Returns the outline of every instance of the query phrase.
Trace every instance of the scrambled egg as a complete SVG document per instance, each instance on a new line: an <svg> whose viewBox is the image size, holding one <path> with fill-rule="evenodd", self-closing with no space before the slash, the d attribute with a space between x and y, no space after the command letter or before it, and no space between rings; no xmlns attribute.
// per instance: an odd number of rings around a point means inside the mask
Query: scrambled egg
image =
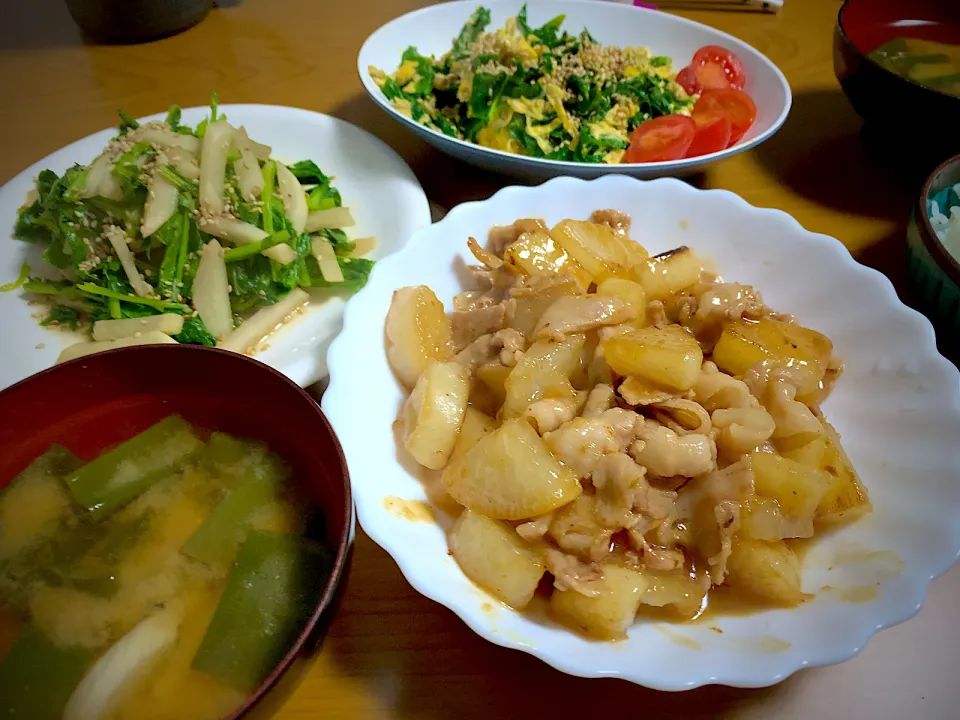
<svg viewBox="0 0 960 720"><path fill-rule="evenodd" d="M499 111L477 135L477 143L483 146L516 154L522 153L522 147L519 142L510 136L508 126L514 115L513 110L507 105L503 105Z"/></svg>
<svg viewBox="0 0 960 720"><path fill-rule="evenodd" d="M564 90L558 86L553 84L545 84L543 87L548 101L556 113L566 131L573 137L577 137L577 123L569 115L563 105L564 94Z"/></svg>
<svg viewBox="0 0 960 720"><path fill-rule="evenodd" d="M506 22L503 28L497 29L494 34L496 46L496 51L500 53L501 57L519 60L524 66L531 67L539 61L539 53L520 32L515 17L511 17ZM538 49L542 51L542 46Z"/></svg>

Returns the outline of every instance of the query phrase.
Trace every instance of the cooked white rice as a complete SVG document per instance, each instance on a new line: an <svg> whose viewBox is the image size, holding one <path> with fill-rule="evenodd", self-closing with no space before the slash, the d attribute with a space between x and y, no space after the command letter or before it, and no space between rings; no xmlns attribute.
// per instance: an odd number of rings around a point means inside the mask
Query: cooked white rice
<svg viewBox="0 0 960 720"><path fill-rule="evenodd" d="M949 207L949 216L939 209L937 201L932 201L929 215L931 225L944 246L951 255L960 260L960 206ZM953 187L955 193L960 197L960 182Z"/></svg>

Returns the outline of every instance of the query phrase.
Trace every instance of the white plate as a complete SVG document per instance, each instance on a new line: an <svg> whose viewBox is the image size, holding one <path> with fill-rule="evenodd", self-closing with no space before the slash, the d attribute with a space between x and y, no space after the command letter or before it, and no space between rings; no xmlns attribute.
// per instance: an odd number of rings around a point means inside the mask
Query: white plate
<svg viewBox="0 0 960 720"><path fill-rule="evenodd" d="M960 552L960 384L957 369L936 352L932 328L922 316L902 305L886 277L855 262L838 240L808 232L782 211L754 208L732 193L716 190L700 191L672 178L643 182L617 175L589 182L563 177L533 188L508 187L486 201L457 206L443 221L418 232L404 249L376 266L368 285L347 308L344 330L330 348L331 383L321 403L346 452L360 524L395 560L414 588L453 610L482 637L501 645L523 650L572 675L621 677L657 689L676 690L714 683L748 687L774 684L802 667L840 662L858 653L877 630L910 618L921 606L929 580L950 568ZM585 218L595 209L610 207L628 211L634 219L633 235L654 254L685 243L712 260L725 279L753 284L771 306L830 336L847 368L823 410L836 427L875 504L873 514L817 541L805 561L804 590L819 593L816 599L796 609L714 618L707 624L672 625L643 621L634 625L627 640L616 643L591 642L546 619L535 619L503 606L472 584L448 554L444 530L452 519L437 510L438 524L406 520L395 499L427 501L422 484L399 462L391 427L404 395L388 365L383 345L383 323L395 288L426 283L448 307L461 286L463 262L473 262L464 244L468 236L483 238L490 226L534 215L554 223L566 217Z"/></svg>
<svg viewBox="0 0 960 720"><path fill-rule="evenodd" d="M377 248L368 256L376 260L399 249L414 231L429 224L431 219L427 198L413 173L393 150L369 133L339 119L306 110L266 105L223 105L220 109L233 125L244 125L253 138L273 147L273 157L290 162L312 158L326 174L334 176L334 183L358 222L349 232L351 237L376 236ZM335 297L309 306L305 313L272 336L268 348L255 356L304 387L326 375L326 349L340 327L345 299ZM59 175L75 163L89 164L115 134L115 128L99 132L64 147L28 168L0 189L0 285L16 278L24 259L28 257L35 274L42 271L41 248L12 238L17 213L40 170L51 169ZM0 293L0 390L54 363L62 348L80 339L79 334L42 328L32 316L39 308L29 306L19 291ZM208 108L183 109L183 123L193 126L210 113ZM142 119L146 121L165 118L165 112Z"/></svg>
<svg viewBox="0 0 960 720"><path fill-rule="evenodd" d="M517 14L523 4L522 0L507 0L494 2L469 0L465 2L448 2L414 11L393 20L375 31L364 43L358 57L358 72L365 89L384 110L437 148L459 159L486 169L528 179L541 179L561 175L591 178L612 173L626 174L645 178L693 173L718 160L740 153L761 143L773 135L786 120L792 101L790 87L780 70L765 56L741 40L715 29L684 18L653 10L616 3L591 0L536 0L527 2L530 25L539 26L559 14L566 14L564 29L577 35L585 26L599 43L622 46L647 46L654 55L665 55L673 58L673 70L678 70L691 61L696 50L706 45L720 45L735 52L742 61L747 75L746 91L752 96L759 112L755 124L736 146L713 154L678 161L636 164L605 165L530 158L484 147L453 138L431 130L395 110L369 75L368 66L374 66L390 74L398 67L402 53L408 46L415 46L423 55L439 57L450 49L461 28L477 7L486 6L491 10L492 19L487 31L501 27L506 19Z"/></svg>

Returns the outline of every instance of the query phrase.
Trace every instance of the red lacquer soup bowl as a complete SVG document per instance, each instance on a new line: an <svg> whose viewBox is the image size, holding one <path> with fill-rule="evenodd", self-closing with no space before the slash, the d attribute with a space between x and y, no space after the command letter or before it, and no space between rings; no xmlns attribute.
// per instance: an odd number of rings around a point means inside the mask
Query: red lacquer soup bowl
<svg viewBox="0 0 960 720"><path fill-rule="evenodd" d="M315 538L335 556L329 581L303 630L271 673L232 717L268 717L295 687L319 649L345 586L354 535L354 515L347 467L338 441L316 402L298 386L274 370L248 357L218 350L187 346L156 345L120 349L82 358L48 369L0 392L0 487L4 486L53 443L61 444L85 461L175 413L199 428L261 441L286 462L298 485L299 497L322 512L324 521Z"/></svg>
<svg viewBox="0 0 960 720"><path fill-rule="evenodd" d="M834 65L837 78L856 111L869 122L889 125L895 133L890 139L902 145L911 145L928 138L947 145L941 155L948 156L958 143L957 128L960 124L960 98L900 76L871 59L868 54L894 38L910 38L960 46L960 2L951 0L846 0L839 12L834 35Z"/></svg>

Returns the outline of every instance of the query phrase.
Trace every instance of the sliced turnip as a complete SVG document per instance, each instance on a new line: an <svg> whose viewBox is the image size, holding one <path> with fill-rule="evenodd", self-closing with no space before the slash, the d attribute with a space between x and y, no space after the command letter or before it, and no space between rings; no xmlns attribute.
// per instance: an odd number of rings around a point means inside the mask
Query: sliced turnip
<svg viewBox="0 0 960 720"><path fill-rule="evenodd" d="M294 312L309 301L309 296L303 289L295 288L276 304L263 307L242 323L225 342L218 342L218 347L236 352L244 352L255 346L264 338L273 332Z"/></svg>
<svg viewBox="0 0 960 720"><path fill-rule="evenodd" d="M175 340L168 335L157 330L152 330L142 333L138 338L133 336L109 340L91 342L87 341L78 342L65 348L58 357L56 363L59 364L80 357L108 350L133 346L159 344L178 344ZM125 320L108 322L127 322Z"/></svg>
<svg viewBox="0 0 960 720"><path fill-rule="evenodd" d="M176 335L181 332L184 322L184 317L176 314L168 313L158 315L135 318L101 320L94 323L93 330L93 340L98 341L108 341L126 338L137 338L154 331L163 333L167 335Z"/></svg>
<svg viewBox="0 0 960 720"><path fill-rule="evenodd" d="M99 189L104 176L111 172L113 164L106 155L100 154L91 164L88 169L82 194L82 197L87 198L93 197L99 194Z"/></svg>
<svg viewBox="0 0 960 720"><path fill-rule="evenodd" d="M297 254L289 245L281 244L264 250L261 254L274 260L283 265L285 265L297 259Z"/></svg>
<svg viewBox="0 0 960 720"><path fill-rule="evenodd" d="M355 225L354 218L347 207L338 207L310 212L307 219L305 228L307 232L314 232L318 230L330 228L343 228Z"/></svg>
<svg viewBox="0 0 960 720"><path fill-rule="evenodd" d="M267 232L251 224L230 218L218 217L212 219L200 220L198 224L201 230L216 237L227 240L239 246L262 240L268 236ZM261 254L271 258L282 264L287 264L297 259L297 254L289 245L281 244L265 249Z"/></svg>
<svg viewBox="0 0 960 720"><path fill-rule="evenodd" d="M331 283L339 283L344 281L344 276L337 260L335 252L333 247L329 240L323 237L317 236L312 239L312 252L317 261L319 268L324 280Z"/></svg>
<svg viewBox="0 0 960 720"><path fill-rule="evenodd" d="M104 235L113 248L134 291L139 297L150 297L153 292L153 287L144 280L136 266L134 256L127 243L127 238L123 231L117 226L109 226L104 231Z"/></svg>
<svg viewBox="0 0 960 720"><path fill-rule="evenodd" d="M231 146L234 129L223 119L208 125L203 139L200 163L199 198L201 209L214 216L222 214L224 205L224 185L227 157Z"/></svg>
<svg viewBox="0 0 960 720"><path fill-rule="evenodd" d="M176 212L178 201L178 190L158 172L154 172L149 180L148 189L141 226L141 235L145 238L150 236L157 230Z"/></svg>
<svg viewBox="0 0 960 720"><path fill-rule="evenodd" d="M175 644L183 617L183 611L177 607L168 607L143 620L113 645L91 668L77 686L64 709L62 720L100 720L108 716L133 690L137 682L153 669L162 658L163 654Z"/></svg>
<svg viewBox="0 0 960 720"><path fill-rule="evenodd" d="M191 180L197 181L200 177L200 166L195 156L181 148L177 147L172 147L164 151L164 152L171 165L185 177Z"/></svg>
<svg viewBox="0 0 960 720"><path fill-rule="evenodd" d="M286 214L297 233L302 233L306 225L309 210L305 193L299 181L285 165L277 162L277 183Z"/></svg>
<svg viewBox="0 0 960 720"><path fill-rule="evenodd" d="M193 283L193 304L208 331L219 340L227 338L233 330L233 321L230 300L230 291L226 265L223 256L224 250L216 240L210 240L201 252L201 257Z"/></svg>
<svg viewBox="0 0 960 720"><path fill-rule="evenodd" d="M183 149L193 155L197 155L201 150L201 139L190 135L186 135L161 128L153 127L144 127L134 131L135 137L151 144L155 147L165 151L174 147Z"/></svg>
<svg viewBox="0 0 960 720"><path fill-rule="evenodd" d="M353 240L354 248L350 254L353 257L362 257L375 249L377 244L376 237L364 237Z"/></svg>
<svg viewBox="0 0 960 720"><path fill-rule="evenodd" d="M264 181L262 171L256 156L247 148L243 147L239 150L240 158L233 163L234 170L240 192L243 198L251 201L258 198L264 186Z"/></svg>
<svg viewBox="0 0 960 720"><path fill-rule="evenodd" d="M248 135L244 127L241 126L235 131L234 138L235 146L249 149L259 161L263 162L269 159L272 151L271 147L257 142L251 139Z"/></svg>
<svg viewBox="0 0 960 720"><path fill-rule="evenodd" d="M106 172L104 172L100 178L97 190L97 194L105 198L119 202L123 200L123 192L119 182L113 174L113 163L111 162Z"/></svg>
<svg viewBox="0 0 960 720"><path fill-rule="evenodd" d="M238 245L243 245L258 241L268 237L268 233L255 225L231 218L217 217L210 219L200 219L198 223L200 229L209 234L219 238L227 240Z"/></svg>

